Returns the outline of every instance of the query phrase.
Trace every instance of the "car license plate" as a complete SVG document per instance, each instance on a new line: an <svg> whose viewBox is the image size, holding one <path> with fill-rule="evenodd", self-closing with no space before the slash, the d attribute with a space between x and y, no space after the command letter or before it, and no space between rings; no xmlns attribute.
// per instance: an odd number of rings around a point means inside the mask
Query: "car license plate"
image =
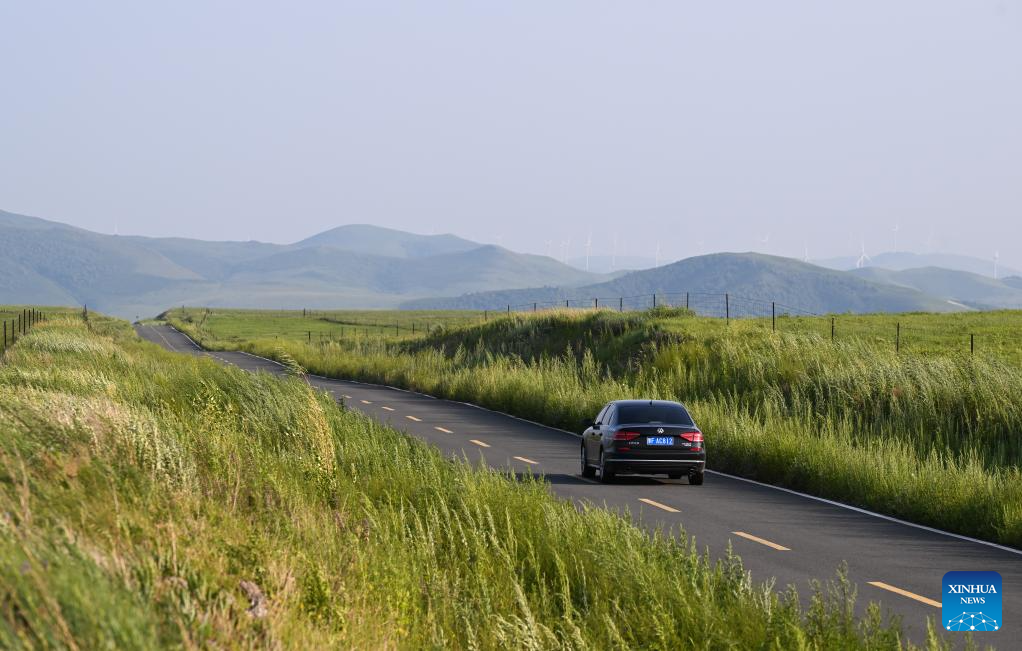
<svg viewBox="0 0 1022 651"><path fill-rule="evenodd" d="M669 446L673 445L673 437L667 436L656 436L652 437L647 437L647 445L652 446Z"/></svg>

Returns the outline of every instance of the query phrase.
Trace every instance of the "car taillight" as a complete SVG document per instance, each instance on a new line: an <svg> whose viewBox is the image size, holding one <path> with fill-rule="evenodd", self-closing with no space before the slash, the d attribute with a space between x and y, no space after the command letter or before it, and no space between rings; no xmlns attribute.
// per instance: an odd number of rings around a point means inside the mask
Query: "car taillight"
<svg viewBox="0 0 1022 651"><path fill-rule="evenodd" d="M613 439L615 441L630 441L637 438L641 435L636 432L625 431L615 432Z"/></svg>
<svg viewBox="0 0 1022 651"><path fill-rule="evenodd" d="M681 434L681 438L692 443L692 447L690 449L694 451L699 451L702 449L703 439L703 434L698 431L694 432L688 432Z"/></svg>

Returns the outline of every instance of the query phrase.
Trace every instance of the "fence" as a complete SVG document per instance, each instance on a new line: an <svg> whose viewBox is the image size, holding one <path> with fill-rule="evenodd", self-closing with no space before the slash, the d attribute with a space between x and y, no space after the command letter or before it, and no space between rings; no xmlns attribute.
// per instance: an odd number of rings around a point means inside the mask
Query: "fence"
<svg viewBox="0 0 1022 651"><path fill-rule="evenodd" d="M0 349L0 353L5 352L10 346L14 345L19 337L24 336L33 327L45 319L45 314L33 308L24 308L21 312L9 320L3 319L3 330L2 349Z"/></svg>
<svg viewBox="0 0 1022 651"><path fill-rule="evenodd" d="M813 335L832 341L864 339L897 352L928 353L964 352L994 354L1022 364L1022 311L994 313L984 312L960 313L952 315L918 313L906 314L821 314L784 303L728 293L689 292L659 293L613 297L576 298L503 304L492 309L464 310L421 310L372 311L360 310L239 311L231 318L251 316L261 322L260 336L299 339L312 343L323 343L354 338L374 337L397 338L430 334L439 326L452 327L476 324L517 314L538 313L549 310L608 311L637 311L663 307L688 308L692 313L709 319L686 326L694 332L707 331L716 322L722 327L741 326L743 331L771 331ZM212 311L207 307L204 314L193 313L201 328ZM222 310L218 313L226 317L232 310Z"/></svg>
<svg viewBox="0 0 1022 651"><path fill-rule="evenodd" d="M535 312L552 309L608 309L620 311L640 311L658 307L683 307L700 316L722 318L726 320L733 318L766 317L775 318L782 315L819 316L817 313L777 302L758 299L727 293L685 292L666 292L614 297L599 297L513 304L507 304L503 311L509 314L513 312ZM484 318L495 310L484 309Z"/></svg>

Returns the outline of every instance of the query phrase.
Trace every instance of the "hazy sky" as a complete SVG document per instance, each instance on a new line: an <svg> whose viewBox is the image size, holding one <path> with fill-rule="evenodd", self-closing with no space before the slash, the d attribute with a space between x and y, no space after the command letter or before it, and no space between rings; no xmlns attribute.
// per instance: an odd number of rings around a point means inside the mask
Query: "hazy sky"
<svg viewBox="0 0 1022 651"><path fill-rule="evenodd" d="M743 1L653 2L167 2L32 2L0 5L0 208L58 220L104 232L290 242L339 224L365 222L421 232L449 232L522 250L558 253L564 241L577 256L591 231L594 252L609 252L616 232L619 253L653 256L658 240L665 259L715 250L759 250L786 255L819 257L893 248L896 223L899 249L962 251L1022 267L1022 0Z"/></svg>

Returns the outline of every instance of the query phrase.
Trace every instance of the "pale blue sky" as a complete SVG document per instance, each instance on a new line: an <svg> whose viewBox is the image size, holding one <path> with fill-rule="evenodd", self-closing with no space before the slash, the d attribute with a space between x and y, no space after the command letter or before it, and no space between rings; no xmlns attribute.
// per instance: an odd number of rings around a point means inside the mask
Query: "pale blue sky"
<svg viewBox="0 0 1022 651"><path fill-rule="evenodd" d="M714 250L759 250L800 257L857 253L862 237L869 252L892 249L897 222L899 249L950 249L1022 266L1022 3L1018 0L898 0L845 2L728 0L719 2L170 2L9 2L0 7L0 208L50 218L105 232L291 242L340 223L365 222L422 232L450 232L537 253L571 239L575 256L591 230L594 252L608 251L617 232L620 252L652 256L659 239L665 259Z"/></svg>

